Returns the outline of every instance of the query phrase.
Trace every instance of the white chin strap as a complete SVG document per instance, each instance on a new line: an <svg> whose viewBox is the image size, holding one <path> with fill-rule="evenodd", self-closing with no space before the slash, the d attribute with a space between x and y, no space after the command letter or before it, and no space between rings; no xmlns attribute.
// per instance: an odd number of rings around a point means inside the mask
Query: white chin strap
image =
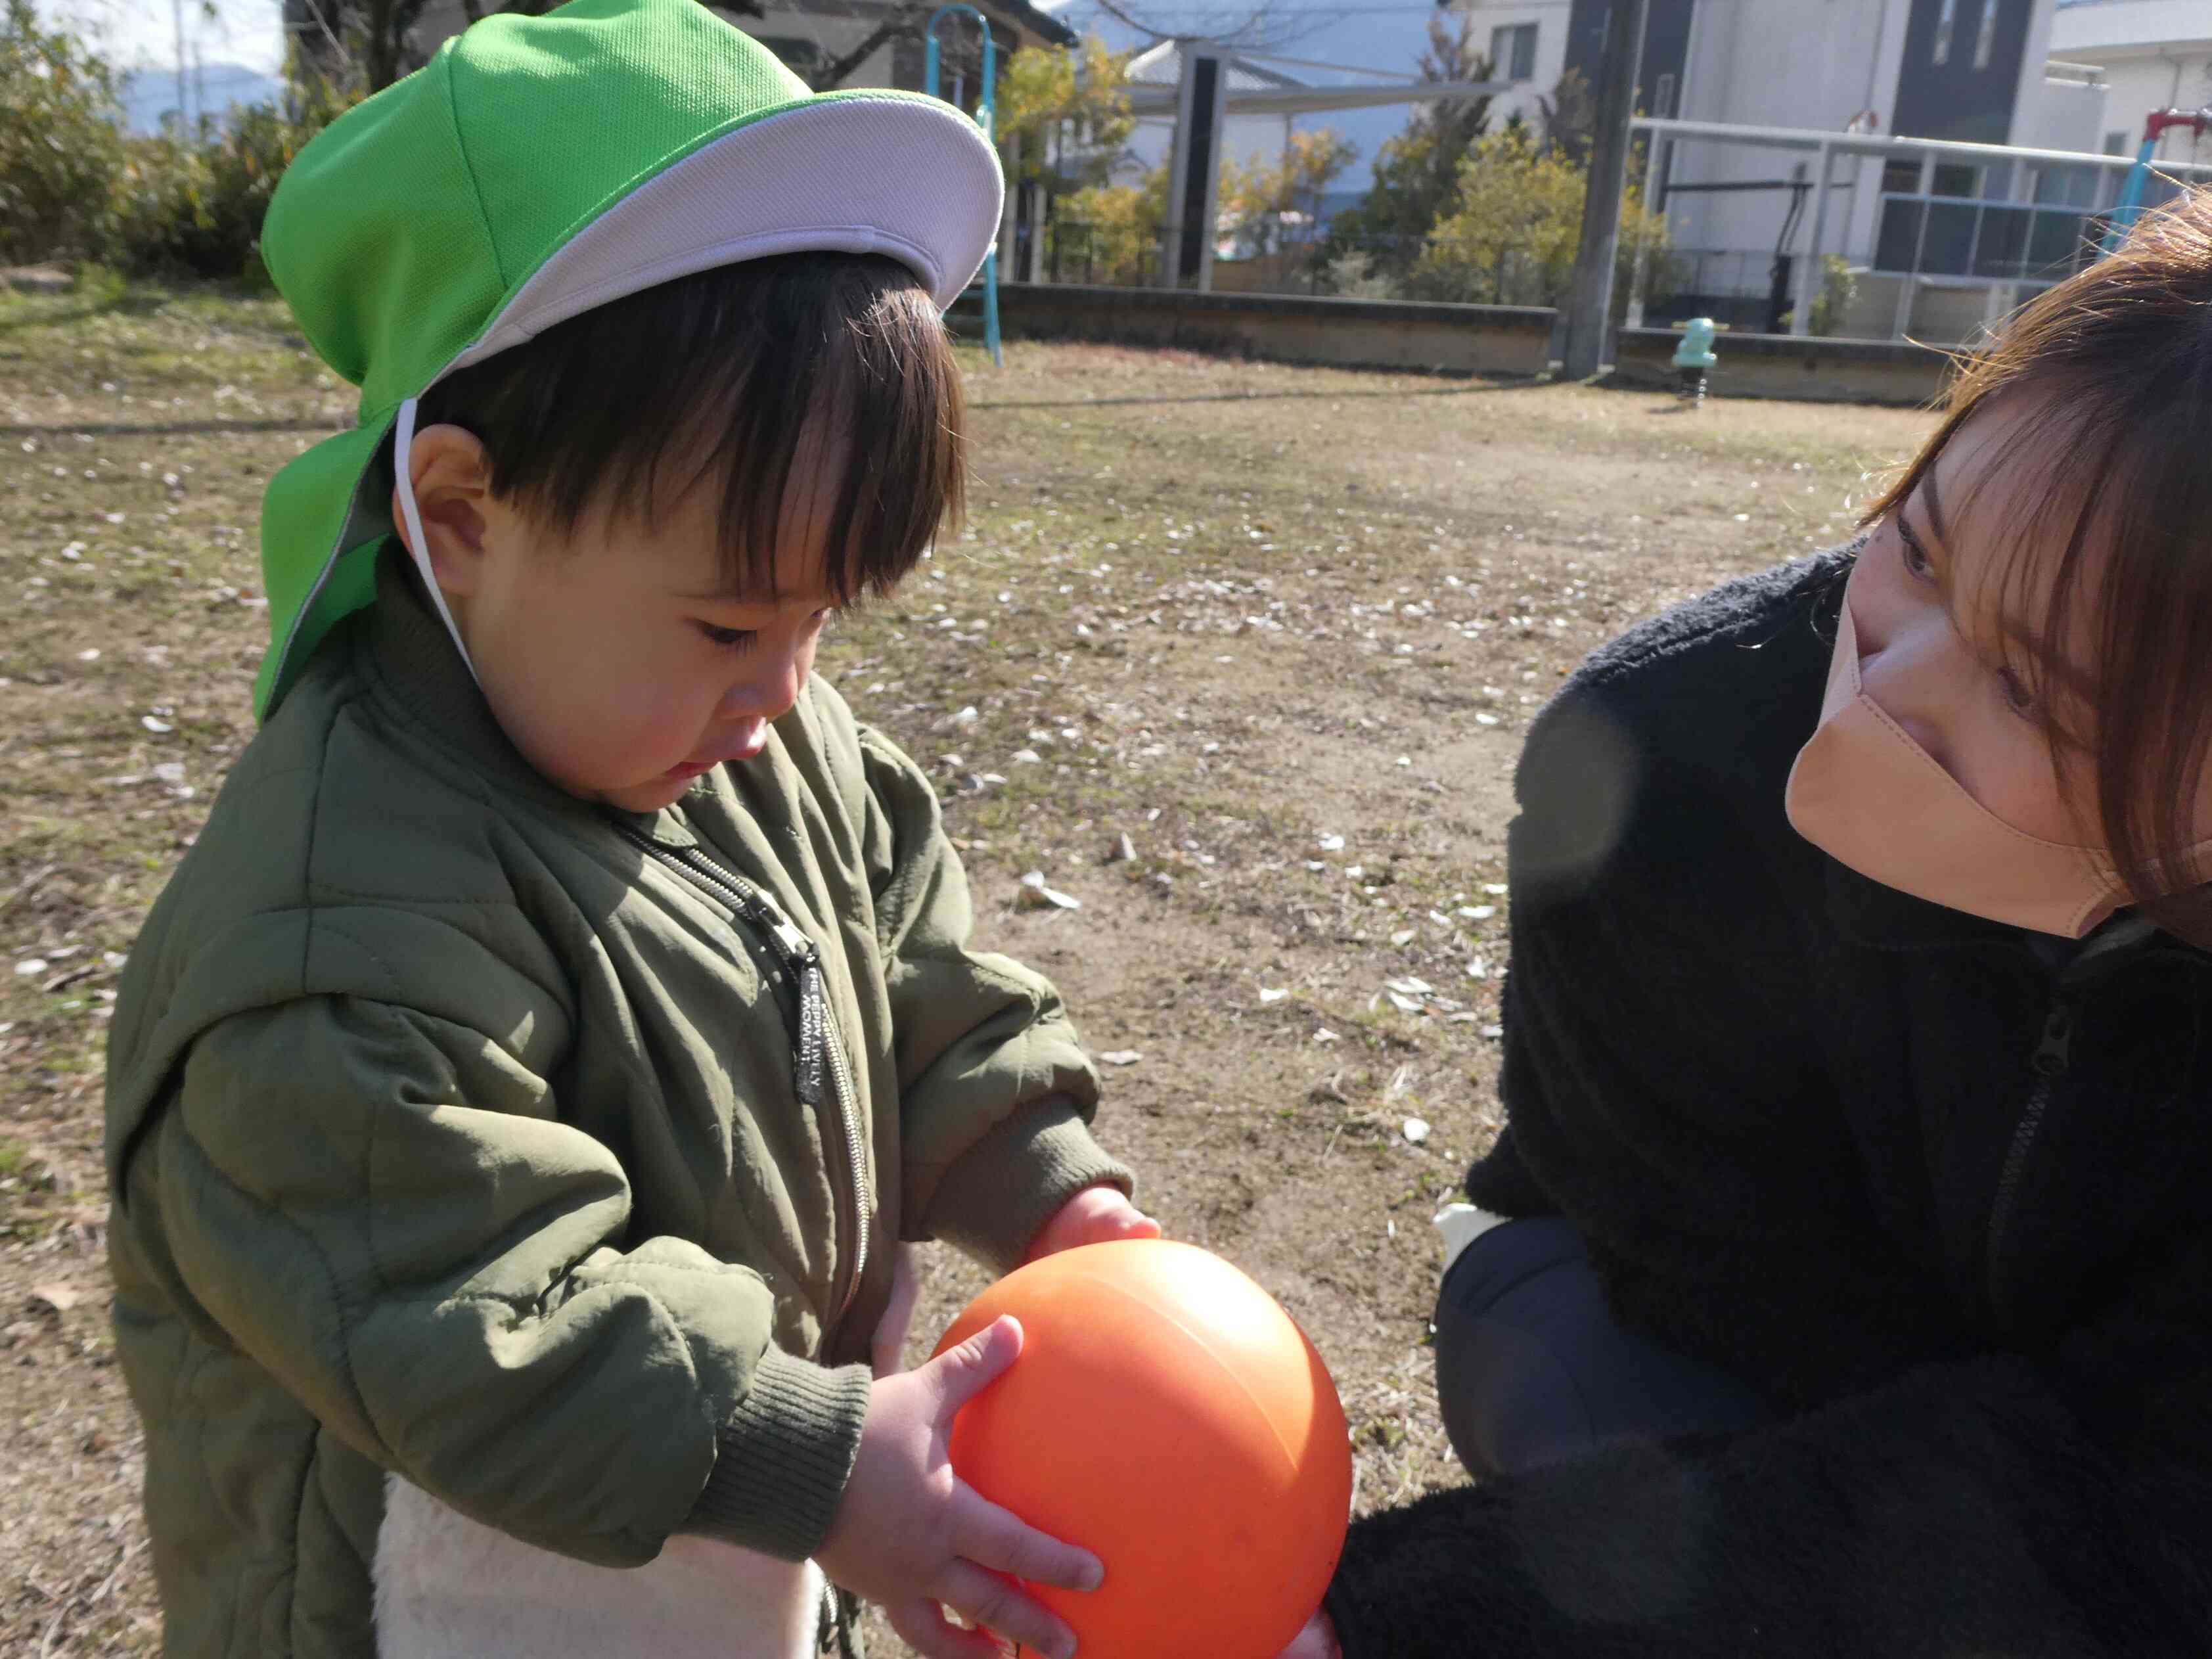
<svg viewBox="0 0 2212 1659"><path fill-rule="evenodd" d="M393 454L395 485L407 534L406 542L424 588L448 631L463 661L472 677L481 684L466 647L434 572L411 483L411 453L417 404L411 397L402 403L398 412Z"/></svg>

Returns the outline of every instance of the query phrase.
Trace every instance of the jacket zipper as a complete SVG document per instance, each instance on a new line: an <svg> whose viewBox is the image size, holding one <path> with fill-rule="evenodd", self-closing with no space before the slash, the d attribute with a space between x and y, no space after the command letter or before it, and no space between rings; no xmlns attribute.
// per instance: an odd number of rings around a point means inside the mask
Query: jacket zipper
<svg viewBox="0 0 2212 1659"><path fill-rule="evenodd" d="M865 1160L857 1115L855 1082L829 1001L825 971L815 942L787 919L764 892L696 847L677 849L663 847L641 832L619 825L626 837L735 913L736 918L763 933L799 988L799 1035L794 1058L795 1090L802 1104L820 1106L826 1085L840 1131L847 1178L839 1193L847 1236L852 1242L848 1268L833 1300L832 1326L843 1319L857 1296L871 1247Z"/></svg>
<svg viewBox="0 0 2212 1659"><path fill-rule="evenodd" d="M2072 1001L2061 994L2050 1003L2042 1032L2029 1060L2034 1078L2002 1169L1991 1210L1988 1232L1986 1267L1991 1309L1997 1311L2001 1304L2000 1267L2004 1243L2017 1202L2019 1183L2059 1079L2069 1067L2075 1010Z"/></svg>

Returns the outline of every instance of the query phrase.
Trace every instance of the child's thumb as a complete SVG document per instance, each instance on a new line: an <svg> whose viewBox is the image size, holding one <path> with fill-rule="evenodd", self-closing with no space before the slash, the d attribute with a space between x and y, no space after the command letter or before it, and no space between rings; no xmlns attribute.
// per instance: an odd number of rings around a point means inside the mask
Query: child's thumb
<svg viewBox="0 0 2212 1659"><path fill-rule="evenodd" d="M1012 1316L1003 1316L933 1360L943 1412L949 1415L993 1382L1012 1364L1023 1348L1024 1334L1020 1323Z"/></svg>

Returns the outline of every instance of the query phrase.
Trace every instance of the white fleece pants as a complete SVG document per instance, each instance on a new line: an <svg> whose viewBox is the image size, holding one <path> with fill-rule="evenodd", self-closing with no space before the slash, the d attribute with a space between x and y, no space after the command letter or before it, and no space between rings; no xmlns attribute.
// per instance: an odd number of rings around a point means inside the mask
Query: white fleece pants
<svg viewBox="0 0 2212 1659"><path fill-rule="evenodd" d="M654 1561L634 1569L606 1569L540 1549L464 1516L396 1474L386 1479L386 1508L373 1567L379 1659L811 1659L817 1650L825 1580L812 1561L791 1563L694 1534L672 1535ZM878 1376L897 1370L917 1284L913 1252L902 1245L896 1255L891 1302L872 1341L872 1357Z"/></svg>

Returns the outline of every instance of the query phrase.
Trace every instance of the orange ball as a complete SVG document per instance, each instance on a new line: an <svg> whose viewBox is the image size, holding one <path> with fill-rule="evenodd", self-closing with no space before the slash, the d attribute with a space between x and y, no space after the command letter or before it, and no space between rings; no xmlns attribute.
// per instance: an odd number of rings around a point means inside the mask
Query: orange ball
<svg viewBox="0 0 2212 1659"><path fill-rule="evenodd" d="M1129 1240L1076 1248L1024 1266L988 1289L946 1330L939 1353L1008 1313L1022 1322L1024 1347L1010 1370L958 1413L949 1444L954 1470L978 1491L1042 1531L1092 1551L1104 1563L1105 1583L1092 1593L1026 1586L1077 1632L1080 1659L1274 1659L1319 1604L1347 1533L1352 1469L1346 1421L1331 1376L1305 1335L1266 1291L1219 1257L1183 1243Z"/></svg>

